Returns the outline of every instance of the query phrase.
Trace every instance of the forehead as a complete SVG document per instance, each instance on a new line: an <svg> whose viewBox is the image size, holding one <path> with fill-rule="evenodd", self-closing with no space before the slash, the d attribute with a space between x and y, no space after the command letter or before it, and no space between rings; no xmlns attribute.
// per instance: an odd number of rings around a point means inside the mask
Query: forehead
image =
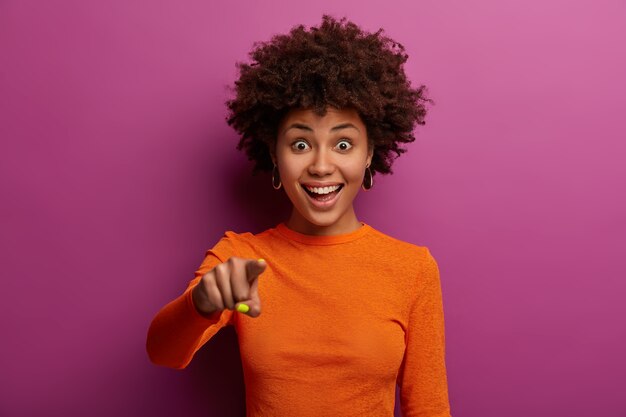
<svg viewBox="0 0 626 417"><path fill-rule="evenodd" d="M358 113L355 109L339 109L332 107L327 107L325 116L321 116L317 114L311 109L300 109L302 108L291 109L284 117L280 124L281 129L290 123L299 122L305 123L311 125L313 128L317 125L322 126L346 122L350 122L363 127L363 123Z"/></svg>

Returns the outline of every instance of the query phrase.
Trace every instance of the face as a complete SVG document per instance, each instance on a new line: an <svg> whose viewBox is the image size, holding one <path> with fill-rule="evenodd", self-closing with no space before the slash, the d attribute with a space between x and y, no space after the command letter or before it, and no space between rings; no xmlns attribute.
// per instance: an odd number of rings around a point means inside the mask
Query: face
<svg viewBox="0 0 626 417"><path fill-rule="evenodd" d="M354 109L337 109L329 106L324 117L319 116L309 109L293 109L284 117L279 126L276 147L272 154L272 159L277 166L284 189L293 204L292 216L286 223L290 229L306 234L321 235L332 235L346 233L356 230L361 226L354 212L353 201L361 187L366 169L371 163L373 152L368 146L368 139L365 125L358 114Z"/></svg>

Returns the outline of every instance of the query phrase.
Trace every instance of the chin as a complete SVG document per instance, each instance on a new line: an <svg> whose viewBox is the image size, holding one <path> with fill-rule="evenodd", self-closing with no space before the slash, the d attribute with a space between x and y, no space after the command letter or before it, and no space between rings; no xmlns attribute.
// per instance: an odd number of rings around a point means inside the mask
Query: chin
<svg viewBox="0 0 626 417"><path fill-rule="evenodd" d="M303 219L309 223L321 227L327 227L332 226L338 223L342 219L344 212L339 213L338 211L318 212L310 211L310 210L306 212L306 215L302 215L302 211L300 213Z"/></svg>

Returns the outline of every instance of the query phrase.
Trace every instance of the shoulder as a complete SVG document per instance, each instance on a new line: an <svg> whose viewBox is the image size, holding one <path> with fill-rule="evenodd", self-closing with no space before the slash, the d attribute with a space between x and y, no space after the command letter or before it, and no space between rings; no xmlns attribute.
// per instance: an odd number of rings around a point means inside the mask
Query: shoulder
<svg viewBox="0 0 626 417"><path fill-rule="evenodd" d="M401 257L406 257L413 262L425 262L430 255L430 252L427 246L420 245L399 239L372 227L372 233L370 233L370 241L377 250L395 254Z"/></svg>
<svg viewBox="0 0 626 417"><path fill-rule="evenodd" d="M375 259L385 261L380 264L381 268L389 278L388 283L394 283L399 299L405 299L407 309L421 293L433 287L438 281L438 269L428 246L418 244L400 239L375 229L371 234L369 243L375 250L376 254Z"/></svg>
<svg viewBox="0 0 626 417"><path fill-rule="evenodd" d="M421 245L405 241L394 237L373 228L370 244L376 250L376 259L386 259L392 261L387 264L392 264L398 276L402 276L406 278L405 284L412 288L423 285L429 282L437 281L439 276L439 268L428 246Z"/></svg>
<svg viewBox="0 0 626 417"><path fill-rule="evenodd" d="M276 238L276 228L270 228L263 231L257 233L247 232L238 232L231 230L225 231L223 235L220 240L223 241L229 242L234 245L258 245L268 240L272 240Z"/></svg>
<svg viewBox="0 0 626 417"><path fill-rule="evenodd" d="M249 257L256 256L260 246L264 245L266 240L272 236L272 228L259 233L253 233L248 231L240 232L232 230L228 230L224 232L212 249L210 249L206 252L211 252L223 261L225 261L232 256Z"/></svg>

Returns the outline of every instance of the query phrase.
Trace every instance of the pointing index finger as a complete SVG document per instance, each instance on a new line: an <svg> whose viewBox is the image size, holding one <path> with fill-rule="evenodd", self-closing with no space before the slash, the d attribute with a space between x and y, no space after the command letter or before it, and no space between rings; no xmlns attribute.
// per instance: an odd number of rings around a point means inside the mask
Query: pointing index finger
<svg viewBox="0 0 626 417"><path fill-rule="evenodd" d="M249 281L256 279L265 269L268 263L262 258L257 259L249 261L246 265L247 277Z"/></svg>

